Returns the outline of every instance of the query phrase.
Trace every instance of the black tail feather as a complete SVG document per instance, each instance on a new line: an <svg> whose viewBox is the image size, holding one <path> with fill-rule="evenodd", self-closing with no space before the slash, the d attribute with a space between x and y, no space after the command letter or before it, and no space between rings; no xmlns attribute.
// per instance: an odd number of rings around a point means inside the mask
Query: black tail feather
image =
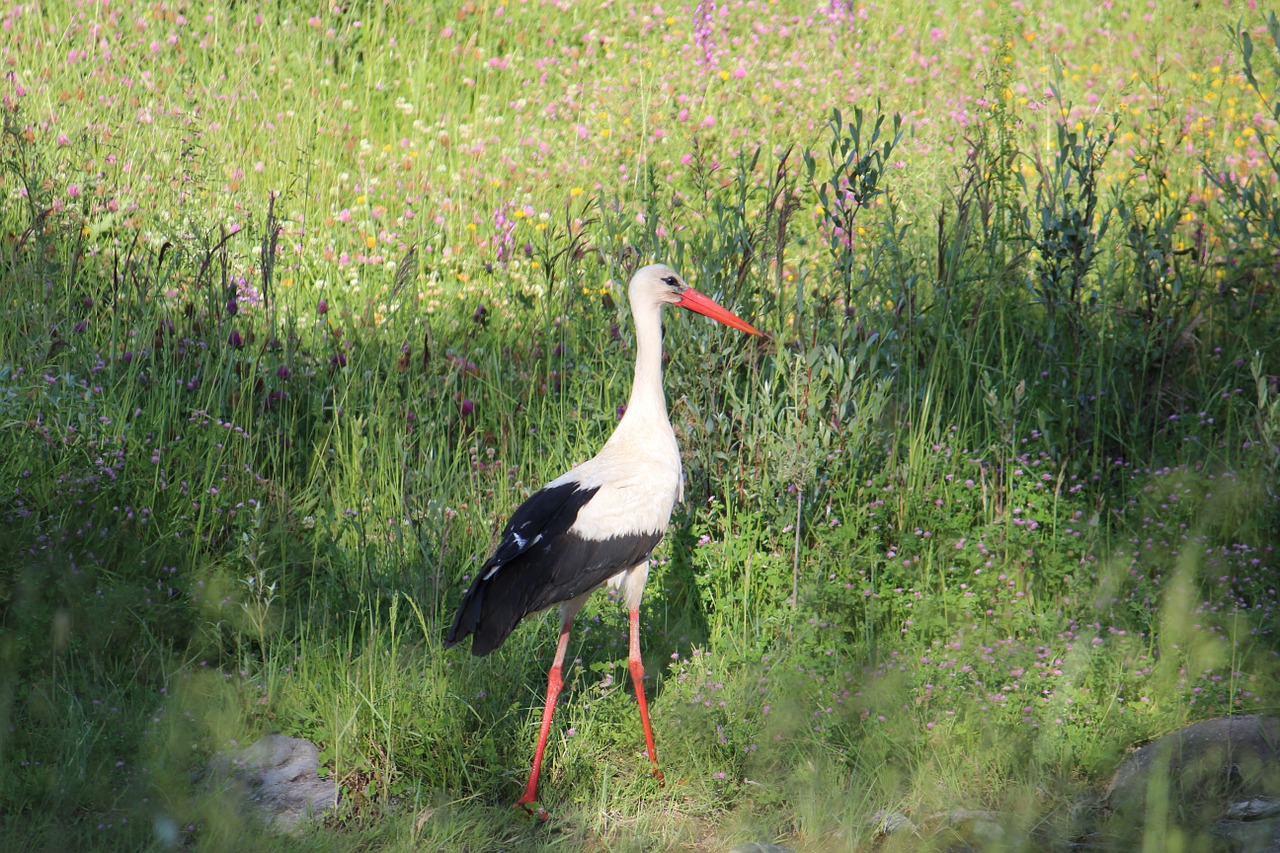
<svg viewBox="0 0 1280 853"><path fill-rule="evenodd" d="M448 648L460 642L468 636L472 638L472 655L483 656L500 647L525 615L529 612L527 604L514 598L505 590L493 588L501 573L488 580L478 579L465 595L454 622L445 639L444 646Z"/></svg>

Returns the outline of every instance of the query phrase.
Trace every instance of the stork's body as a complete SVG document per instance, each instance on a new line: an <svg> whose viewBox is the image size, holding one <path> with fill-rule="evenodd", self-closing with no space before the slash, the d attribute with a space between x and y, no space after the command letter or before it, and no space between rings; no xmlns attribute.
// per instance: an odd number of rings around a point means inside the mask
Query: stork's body
<svg viewBox="0 0 1280 853"><path fill-rule="evenodd" d="M760 333L684 283L671 267L653 264L638 271L631 281L629 297L636 330L637 357L633 385L624 415L600 453L539 489L517 509L503 531L500 543L467 590L445 646L472 636L472 654L483 655L500 646L523 617L558 604L561 616L560 639L551 669L540 733L527 790L516 804L529 809L536 800L536 787L555 705L562 685L561 672L572 621L590 593L606 583L620 587L630 618L629 666L637 696L649 757L661 780L643 686L638 611L648 571L649 554L665 533L673 507L683 491L679 449L668 417L662 385L660 309L664 303L685 307L752 334Z"/></svg>

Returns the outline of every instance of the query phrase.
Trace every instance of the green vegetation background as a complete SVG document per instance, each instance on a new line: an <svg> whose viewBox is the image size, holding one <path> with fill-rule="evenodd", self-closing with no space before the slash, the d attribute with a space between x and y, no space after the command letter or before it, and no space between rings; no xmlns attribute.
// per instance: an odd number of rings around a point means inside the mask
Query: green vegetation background
<svg viewBox="0 0 1280 853"><path fill-rule="evenodd" d="M576 4L535 2L322 7L63 2L0 12L0 194L0 833L7 849L703 848L774 838L801 850L869 849L886 817L982 807L1001 817L1000 849L1036 849L1079 831L1071 805L1105 779L1128 746L1200 718L1277 709L1278 360L1276 22L1241 4L935 2L903 10L873 3ZM510 807L528 773L554 619L532 619L488 659L440 649L452 606L515 504L603 443L627 395L633 357L624 283L647 260L665 260L769 337L749 341L691 316L667 316L667 396L685 458L687 488L652 572L643 615L650 694L666 788L647 777L619 607L601 593L580 619L541 792L554 819L535 827ZM274 731L313 739L344 797L321 831L287 841L262 834L201 772L212 756ZM1205 843L1194 818L1176 815L1133 828L1152 850Z"/></svg>

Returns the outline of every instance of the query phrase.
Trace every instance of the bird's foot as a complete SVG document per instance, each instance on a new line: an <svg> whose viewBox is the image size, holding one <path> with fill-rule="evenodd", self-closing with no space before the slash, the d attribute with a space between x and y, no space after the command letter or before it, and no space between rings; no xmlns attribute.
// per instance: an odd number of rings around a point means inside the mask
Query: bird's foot
<svg viewBox="0 0 1280 853"><path fill-rule="evenodd" d="M522 809L532 818L534 818L540 822L546 821L550 814L539 805L536 805L536 800L531 796L527 794L519 799L515 805L516 808Z"/></svg>
<svg viewBox="0 0 1280 853"><path fill-rule="evenodd" d="M660 788L665 786L665 778L663 773L655 761L652 765L650 771L650 776L656 780Z"/></svg>

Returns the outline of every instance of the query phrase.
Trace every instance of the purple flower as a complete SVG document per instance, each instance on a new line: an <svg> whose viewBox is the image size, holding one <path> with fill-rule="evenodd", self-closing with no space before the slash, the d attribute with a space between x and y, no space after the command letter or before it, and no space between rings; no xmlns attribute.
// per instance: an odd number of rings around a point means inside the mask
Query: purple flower
<svg viewBox="0 0 1280 853"><path fill-rule="evenodd" d="M461 416L469 416L473 412L474 404L472 400L468 398L464 398L461 402L460 407Z"/></svg>
<svg viewBox="0 0 1280 853"><path fill-rule="evenodd" d="M329 306L326 300L322 298L318 301L317 308L317 315L323 316L327 314Z"/></svg>
<svg viewBox="0 0 1280 853"><path fill-rule="evenodd" d="M505 265L510 256L514 243L514 237L515 221L506 215L510 205L503 204L494 211L494 230L495 234L493 242L496 248L495 257L498 262Z"/></svg>
<svg viewBox="0 0 1280 853"><path fill-rule="evenodd" d="M234 348L240 348L243 344L243 340L238 330L233 329L228 338L228 344Z"/></svg>

